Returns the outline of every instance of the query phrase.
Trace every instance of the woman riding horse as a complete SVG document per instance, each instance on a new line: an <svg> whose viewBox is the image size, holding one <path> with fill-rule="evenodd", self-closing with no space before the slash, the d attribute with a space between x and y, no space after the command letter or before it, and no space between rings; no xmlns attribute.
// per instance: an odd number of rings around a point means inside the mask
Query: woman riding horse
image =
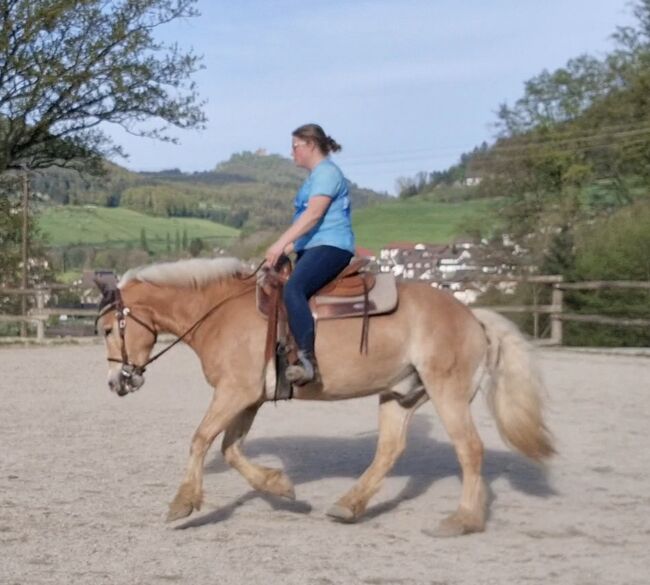
<svg viewBox="0 0 650 585"><path fill-rule="evenodd" d="M543 386L535 371L527 344L514 325L493 311L467 308L449 294L422 283L402 283L399 288L399 305L393 313L371 317L368 354L360 354L356 348L362 319L323 320L317 338L321 384L297 387L294 399L337 400L379 394L379 433L375 458L357 482L327 511L332 517L350 522L360 517L406 445L407 426L417 408L430 400L436 409L455 448L462 471L462 488L459 506L440 526L440 534L453 535L484 530L487 511L487 490L481 475L483 446L472 418L470 404L480 385L484 388L501 436L510 445L532 459L543 460L555 452L542 415ZM267 383L264 352L267 324L256 308L255 281L243 277L246 269L237 259L195 259L134 269L123 276L117 288L104 287L104 304L97 323L105 335L109 364L109 389L122 396L143 386L145 366L164 354L151 355L159 332L169 332L184 340L199 356L206 380L214 387L213 400L194 435L186 474L170 507L169 520L183 518L201 507L204 460L211 443L223 431L222 451L227 462L240 472L255 489L293 498L293 483L283 471L259 465L246 458L240 447L262 403L273 399Z"/></svg>
<svg viewBox="0 0 650 585"><path fill-rule="evenodd" d="M317 376L317 368L315 354L315 324L308 302L309 298L338 275L349 263L354 253L355 246L350 217L350 204L348 182L338 167L328 157L329 153L338 151L342 148L316 124L305 124L292 132L292 153L295 164L311 172L297 193L294 202L295 213L292 225L268 249L265 254L267 266L273 268L282 254L294 251L298 254L295 268L284 287L283 296L288 315L289 327L298 347L298 363L289 367L286 373L287 379L295 384L302 385L314 381Z"/></svg>

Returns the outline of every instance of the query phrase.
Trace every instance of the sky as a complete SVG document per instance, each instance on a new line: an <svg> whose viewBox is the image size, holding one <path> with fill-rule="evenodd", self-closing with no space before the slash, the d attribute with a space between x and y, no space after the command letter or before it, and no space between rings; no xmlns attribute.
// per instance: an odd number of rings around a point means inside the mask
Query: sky
<svg viewBox="0 0 650 585"><path fill-rule="evenodd" d="M131 136L114 127L108 131L131 156L115 161L132 170L156 170L178 168L186 172L210 170L233 153L260 149L290 157L291 131L305 123L318 122L344 149L333 157L348 178L359 185L395 195L396 179L447 168L473 147L494 140L497 108L503 103L513 104L523 94L525 81L544 71L563 67L568 60L585 53L599 57L614 49L611 37L617 26L633 24L629 0L354 0L244 0L232 1L198 0L199 17L172 22L159 31L160 38L202 55L204 68L194 76L208 121L206 130L173 132L181 144L173 145Z"/></svg>

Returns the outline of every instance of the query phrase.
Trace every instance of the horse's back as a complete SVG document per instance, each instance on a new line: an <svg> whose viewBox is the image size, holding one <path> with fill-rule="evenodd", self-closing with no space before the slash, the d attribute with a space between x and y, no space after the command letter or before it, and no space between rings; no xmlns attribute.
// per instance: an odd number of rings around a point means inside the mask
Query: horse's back
<svg viewBox="0 0 650 585"><path fill-rule="evenodd" d="M472 370L484 352L485 338L480 325L469 309L447 292L440 291L422 283L399 283L399 302L396 310L388 314L370 317L368 354L360 352L362 319L357 318L318 322L316 337L316 352L324 381L326 397L334 398L372 393L389 388L396 381L422 367L432 367L445 371L460 363L467 363Z"/></svg>

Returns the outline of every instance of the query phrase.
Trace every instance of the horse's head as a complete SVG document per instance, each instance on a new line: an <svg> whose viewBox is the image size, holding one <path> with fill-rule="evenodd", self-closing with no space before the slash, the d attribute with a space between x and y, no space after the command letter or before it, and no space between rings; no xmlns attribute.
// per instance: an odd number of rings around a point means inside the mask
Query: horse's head
<svg viewBox="0 0 650 585"><path fill-rule="evenodd" d="M132 299L132 305L127 304L115 282L96 279L95 281L102 294L95 328L104 335L109 366L108 381L109 389L121 396L137 390L144 384L144 372L152 349L156 341L157 331L152 319L151 311L141 304Z"/></svg>

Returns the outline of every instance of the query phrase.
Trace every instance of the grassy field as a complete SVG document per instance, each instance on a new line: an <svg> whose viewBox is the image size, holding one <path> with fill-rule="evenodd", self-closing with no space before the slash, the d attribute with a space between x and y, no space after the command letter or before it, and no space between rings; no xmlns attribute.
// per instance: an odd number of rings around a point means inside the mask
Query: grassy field
<svg viewBox="0 0 650 585"><path fill-rule="evenodd" d="M414 198L410 200L397 200L366 208L361 209L353 213L353 224L358 244L376 252L384 245L394 241L404 241L426 243L449 243L458 237L467 233L467 228L471 225L489 229L497 220L488 213L496 204L495 200L476 199L458 203L439 203Z"/></svg>
<svg viewBox="0 0 650 585"><path fill-rule="evenodd" d="M148 245L153 249L161 249L166 246L168 234L174 247L177 232L181 236L186 229L188 239L197 238L214 241L222 239L226 242L230 239L238 236L239 230L206 220L191 218L166 218L149 216L123 208L108 208L88 206L62 206L45 209L36 217L42 232L47 235L48 244L54 246L77 244L134 245L140 245L141 231L144 227Z"/></svg>
<svg viewBox="0 0 650 585"><path fill-rule="evenodd" d="M110 208L87 206L63 206L44 209L37 217L40 229L47 237L49 246L88 244L111 246L140 245L141 229L144 228L149 248L160 252L166 247L168 234L173 248L177 232L180 237L185 229L189 239L200 238L207 241L227 243L229 239L237 237L239 232L233 228L205 220L193 218L166 218L150 216L123 208ZM433 243L447 243L466 233L469 225L489 227L496 221L488 212L495 204L494 200L473 200L457 203L440 203L414 198L409 200L394 200L358 210L353 213L353 225L357 238L357 243L376 252L383 246L393 241L403 241Z"/></svg>

